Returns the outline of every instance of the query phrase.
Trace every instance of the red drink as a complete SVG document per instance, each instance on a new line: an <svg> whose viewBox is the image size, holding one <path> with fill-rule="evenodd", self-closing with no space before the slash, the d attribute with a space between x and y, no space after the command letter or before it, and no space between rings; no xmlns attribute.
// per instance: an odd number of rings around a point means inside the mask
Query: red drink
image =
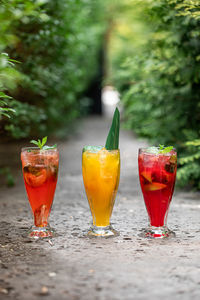
<svg viewBox="0 0 200 300"><path fill-rule="evenodd" d="M59 163L59 155L57 149L45 150L40 150L36 148L24 148L21 153L22 167L24 180L27 193L28 197L34 216L34 222L36 229L32 232L31 236L37 236L39 233L39 237L45 236L51 236L50 231L48 225L48 218L50 213L55 191L57 182L58 169ZM41 230L37 228L44 228Z"/></svg>
<svg viewBox="0 0 200 300"><path fill-rule="evenodd" d="M139 150L138 165L139 163L139 175L141 187L147 211L149 216L150 226L155 228L153 229L160 229L152 234L152 227L149 232L151 233L147 232L146 236L161 237L168 236L168 230L166 226L167 218L168 211L174 189L176 175L177 163L177 155L175 150L165 153L161 151L154 147Z"/></svg>

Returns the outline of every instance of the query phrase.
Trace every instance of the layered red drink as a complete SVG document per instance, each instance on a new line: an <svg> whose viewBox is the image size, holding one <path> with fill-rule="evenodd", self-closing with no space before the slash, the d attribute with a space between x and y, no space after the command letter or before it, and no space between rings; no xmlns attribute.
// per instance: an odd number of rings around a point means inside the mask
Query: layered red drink
<svg viewBox="0 0 200 300"><path fill-rule="evenodd" d="M169 207L173 194L176 176L177 164L177 154L175 149L169 149L173 147L165 148L161 150L156 147L150 147L148 148L140 149L138 159L139 171L139 175L141 187L145 203L149 218L150 226L157 231L152 236L164 237L166 235L168 236L166 224ZM152 235L147 232L146 235ZM170 151L165 151L167 149Z"/></svg>

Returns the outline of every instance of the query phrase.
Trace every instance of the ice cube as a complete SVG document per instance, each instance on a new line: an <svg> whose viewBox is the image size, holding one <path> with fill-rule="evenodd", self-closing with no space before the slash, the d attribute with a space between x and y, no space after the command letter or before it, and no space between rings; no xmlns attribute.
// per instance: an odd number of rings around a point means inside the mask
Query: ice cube
<svg viewBox="0 0 200 300"><path fill-rule="evenodd" d="M94 153L96 153L100 151L103 147L104 146L84 146L83 148L83 152L88 151Z"/></svg>
<svg viewBox="0 0 200 300"><path fill-rule="evenodd" d="M152 146L153 147L148 147L146 150L146 152L157 155L158 153L159 155L159 151L158 147Z"/></svg>

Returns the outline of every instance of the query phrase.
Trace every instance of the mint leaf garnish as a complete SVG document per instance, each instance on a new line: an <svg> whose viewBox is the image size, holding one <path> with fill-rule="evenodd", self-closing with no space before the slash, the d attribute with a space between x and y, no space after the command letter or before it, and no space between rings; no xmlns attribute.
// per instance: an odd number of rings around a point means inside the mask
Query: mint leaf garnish
<svg viewBox="0 0 200 300"><path fill-rule="evenodd" d="M172 151L174 147L172 146L165 147L164 145L159 145L159 152L160 154L164 154L169 152Z"/></svg>
<svg viewBox="0 0 200 300"><path fill-rule="evenodd" d="M111 127L109 132L107 138L106 142L105 147L107 150L114 150L118 149L119 145L119 137L120 119L120 114L118 108L116 108L114 113Z"/></svg>
<svg viewBox="0 0 200 300"><path fill-rule="evenodd" d="M40 148L39 145L40 145L39 142L35 141L36 140L31 140L30 143L34 144Z"/></svg>
<svg viewBox="0 0 200 300"><path fill-rule="evenodd" d="M57 146L56 144L52 146L49 146L45 145L47 141L47 137L46 135L43 139L42 137L42 140L38 139L38 141L34 140L32 140L29 142L35 145L41 150L48 150L56 148Z"/></svg>
<svg viewBox="0 0 200 300"><path fill-rule="evenodd" d="M53 149L57 147L57 144L52 145L54 146L43 146L42 150L49 150Z"/></svg>

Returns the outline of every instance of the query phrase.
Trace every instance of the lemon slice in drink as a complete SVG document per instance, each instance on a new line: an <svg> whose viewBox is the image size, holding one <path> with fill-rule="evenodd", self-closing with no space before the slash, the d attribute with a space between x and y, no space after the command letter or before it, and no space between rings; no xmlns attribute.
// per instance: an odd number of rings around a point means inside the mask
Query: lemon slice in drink
<svg viewBox="0 0 200 300"><path fill-rule="evenodd" d="M143 171L141 174L148 182L152 183L151 172L149 171Z"/></svg>
<svg viewBox="0 0 200 300"><path fill-rule="evenodd" d="M166 188L167 185L165 184L160 183L156 182L155 182L153 183L152 183L145 185L144 186L145 191L156 191L161 190L165 188Z"/></svg>

